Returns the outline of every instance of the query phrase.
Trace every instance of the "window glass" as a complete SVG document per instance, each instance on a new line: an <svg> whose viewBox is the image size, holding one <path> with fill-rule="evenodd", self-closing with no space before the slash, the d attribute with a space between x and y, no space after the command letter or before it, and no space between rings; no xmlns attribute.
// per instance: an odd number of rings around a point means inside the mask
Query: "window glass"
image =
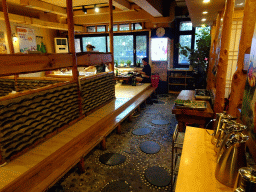
<svg viewBox="0 0 256 192"><path fill-rule="evenodd" d="M180 35L180 39L179 42L182 47L187 46L190 48L191 48L191 45L192 35ZM188 64L186 65L189 65L190 64L188 59L189 58L181 54L179 54L179 59L178 63L184 65Z"/></svg>
<svg viewBox="0 0 256 192"><path fill-rule="evenodd" d="M117 25L113 25L113 31L118 31L118 26ZM108 32L109 30L109 25L108 27Z"/></svg>
<svg viewBox="0 0 256 192"><path fill-rule="evenodd" d="M106 31L106 27L104 26L97 26L97 32L105 32Z"/></svg>
<svg viewBox="0 0 256 192"><path fill-rule="evenodd" d="M136 23L135 26L135 30L141 30L142 29L142 25L140 23Z"/></svg>
<svg viewBox="0 0 256 192"><path fill-rule="evenodd" d="M184 22L180 22L180 31L187 31L192 30L192 22L190 21L182 21Z"/></svg>
<svg viewBox="0 0 256 192"><path fill-rule="evenodd" d="M124 35L122 36L114 36L114 60L117 61L119 66L128 66L128 63L131 62L131 66L133 66L133 35ZM109 36L108 38L108 46L109 44ZM109 51L109 46L108 49Z"/></svg>
<svg viewBox="0 0 256 192"><path fill-rule="evenodd" d="M75 40L75 52L77 53L81 52L80 39L78 38L76 39Z"/></svg>
<svg viewBox="0 0 256 192"><path fill-rule="evenodd" d="M96 51L102 52L106 52L106 44L105 37L84 37L82 38L83 44L83 52L86 52L86 48L87 44L90 44L96 47L93 49Z"/></svg>
<svg viewBox="0 0 256 192"><path fill-rule="evenodd" d="M123 25L119 25L119 29L120 31L124 31L129 30L129 24L121 24Z"/></svg>
<svg viewBox="0 0 256 192"><path fill-rule="evenodd" d="M196 43L200 36L202 32L201 33L202 29L207 29L203 31L205 31L209 32L210 35L210 27L208 26L206 27L196 27L195 30L195 34L196 32L195 37L195 42L194 49L198 48L197 47L197 43Z"/></svg>
<svg viewBox="0 0 256 192"><path fill-rule="evenodd" d="M142 58L146 57L147 55L147 37L145 36L136 36L136 63L142 63Z"/></svg>
<svg viewBox="0 0 256 192"><path fill-rule="evenodd" d="M95 26L89 26L91 27L87 27L87 32L95 32Z"/></svg>

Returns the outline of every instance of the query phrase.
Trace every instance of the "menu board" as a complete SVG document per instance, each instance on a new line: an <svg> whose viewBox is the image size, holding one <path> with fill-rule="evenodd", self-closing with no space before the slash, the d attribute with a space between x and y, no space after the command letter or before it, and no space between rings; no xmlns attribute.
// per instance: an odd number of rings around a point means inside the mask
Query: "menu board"
<svg viewBox="0 0 256 192"><path fill-rule="evenodd" d="M28 51L37 51L36 37L35 36L34 29L19 27L17 27L17 33L19 40L19 45L21 54L22 53L28 53Z"/></svg>
<svg viewBox="0 0 256 192"><path fill-rule="evenodd" d="M251 49L249 64L244 94L243 99L241 115L241 120L247 125L249 133L252 139L256 142L256 91L255 93L256 87L256 26L255 28L254 35L253 37Z"/></svg>
<svg viewBox="0 0 256 192"><path fill-rule="evenodd" d="M4 32L2 31L0 31L0 54L7 54L7 49L4 36Z"/></svg>

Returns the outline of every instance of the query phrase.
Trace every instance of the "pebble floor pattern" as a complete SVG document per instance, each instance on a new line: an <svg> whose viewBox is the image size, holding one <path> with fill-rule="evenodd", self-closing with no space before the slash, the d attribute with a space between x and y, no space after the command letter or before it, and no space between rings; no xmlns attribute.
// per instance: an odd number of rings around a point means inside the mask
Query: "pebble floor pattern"
<svg viewBox="0 0 256 192"><path fill-rule="evenodd" d="M56 185L62 186L63 190L50 189L48 192L53 191L78 192L98 192L103 191L104 186L110 183L117 181L125 182L129 184L131 191L136 192L163 191L170 191L170 185L165 187L157 187L151 184L146 180L144 175L147 168L154 166L158 166L163 168L170 173L171 159L171 144L173 131L177 122L175 116L171 113L176 95L158 95L158 101L162 101L163 104L147 104L145 108L139 113L137 112L131 122L125 120L122 124L122 132L119 136L114 130L107 138L107 150L103 151L98 147L94 148L85 158L85 173L80 174L77 167L75 167L68 172ZM106 153L118 153L126 156L126 161L120 165L112 166L104 165L99 161L99 157ZM141 151L139 147L140 144L146 141L153 141L157 143L161 146L161 150L155 154L146 154ZM131 132L138 128L147 128L151 129L151 133L141 136L135 135ZM170 121L170 124L164 125L156 125L150 122L154 119Z"/></svg>

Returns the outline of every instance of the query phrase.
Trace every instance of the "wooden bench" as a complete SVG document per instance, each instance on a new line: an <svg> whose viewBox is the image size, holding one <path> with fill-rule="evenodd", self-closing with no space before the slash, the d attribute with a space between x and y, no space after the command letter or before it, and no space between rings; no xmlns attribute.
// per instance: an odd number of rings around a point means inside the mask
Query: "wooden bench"
<svg viewBox="0 0 256 192"><path fill-rule="evenodd" d="M101 143L103 149L106 148L105 141L106 137L117 127L120 134L121 128L120 124L123 120L133 113L135 109L139 107L155 90L152 86L130 99L119 99L117 98L110 102L100 109L89 115L40 145L14 160L10 162L5 166L0 168L0 179L3 179L0 183L0 191L20 192L37 191L44 191L53 185L62 177L74 166L78 163L81 170L83 170L83 158L96 146ZM117 99L119 102L119 107L116 106Z"/></svg>

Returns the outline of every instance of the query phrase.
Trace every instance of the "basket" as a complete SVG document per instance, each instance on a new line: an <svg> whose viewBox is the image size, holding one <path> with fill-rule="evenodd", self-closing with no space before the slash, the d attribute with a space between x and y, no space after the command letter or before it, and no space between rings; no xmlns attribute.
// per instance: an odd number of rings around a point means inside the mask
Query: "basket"
<svg viewBox="0 0 256 192"><path fill-rule="evenodd" d="M151 76L151 81L152 87L158 87L159 83L159 75L157 74Z"/></svg>

